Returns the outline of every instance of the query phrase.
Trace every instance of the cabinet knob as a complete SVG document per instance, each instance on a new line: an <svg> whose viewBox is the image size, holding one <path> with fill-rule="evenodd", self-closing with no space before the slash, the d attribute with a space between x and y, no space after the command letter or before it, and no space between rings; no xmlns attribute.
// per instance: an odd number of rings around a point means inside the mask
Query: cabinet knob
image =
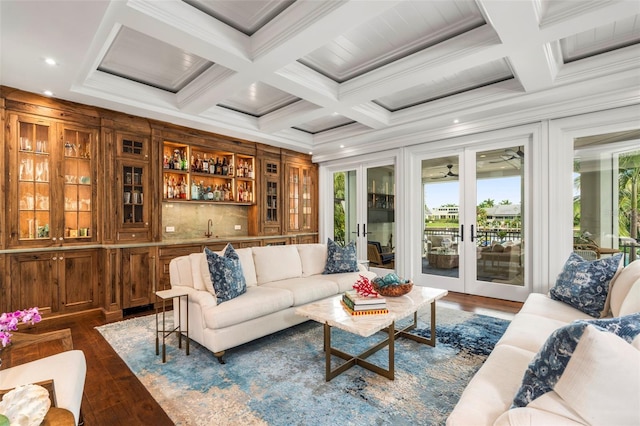
<svg viewBox="0 0 640 426"><path fill-rule="evenodd" d="M62 241L64 240L64 237L61 237L59 238L61 242Z"/></svg>
<svg viewBox="0 0 640 426"><path fill-rule="evenodd" d="M58 239L55 237L53 237L52 240L55 241Z"/></svg>
<svg viewBox="0 0 640 426"><path fill-rule="evenodd" d="M64 260L64 257L61 256L59 259L60 261Z"/></svg>
<svg viewBox="0 0 640 426"><path fill-rule="evenodd" d="M132 234L132 238L135 238L137 236L134 234Z"/></svg>
<svg viewBox="0 0 640 426"><path fill-rule="evenodd" d="M55 256L51 259L55 261L56 259L57 261L57 256L56 258Z"/></svg>

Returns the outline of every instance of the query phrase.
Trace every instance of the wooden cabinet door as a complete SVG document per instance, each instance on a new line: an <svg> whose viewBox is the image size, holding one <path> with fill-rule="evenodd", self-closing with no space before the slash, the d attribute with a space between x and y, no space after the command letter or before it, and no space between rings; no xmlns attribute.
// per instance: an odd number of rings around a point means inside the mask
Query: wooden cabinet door
<svg viewBox="0 0 640 426"><path fill-rule="evenodd" d="M58 161L58 145L55 139L55 126L53 122L36 117L20 114L10 114L7 123L7 159L5 163L9 170L7 196L9 235L8 244L12 247L44 247L59 244L58 237L62 236L55 206L60 205L56 185L59 181L56 170Z"/></svg>
<svg viewBox="0 0 640 426"><path fill-rule="evenodd" d="M284 224L288 233L299 232L317 232L317 226L317 168L310 164L288 163L285 169L285 207Z"/></svg>
<svg viewBox="0 0 640 426"><path fill-rule="evenodd" d="M10 310L26 309L33 307L38 307L42 315L59 311L58 273L58 258L55 252L48 253L17 254L10 256L11 296L11 303Z"/></svg>
<svg viewBox="0 0 640 426"><path fill-rule="evenodd" d="M127 308L148 305L154 301L156 266L156 261L155 248L140 247L140 248L123 249L121 263L122 267L123 287L122 285L123 297L123 308Z"/></svg>
<svg viewBox="0 0 640 426"><path fill-rule="evenodd" d="M98 301L95 296L97 293L97 278L99 275L98 271L97 254L96 250L83 250L77 251L59 252L57 257L58 267L58 277L60 292L60 309L68 312L77 311L93 308L98 306Z"/></svg>
<svg viewBox="0 0 640 426"><path fill-rule="evenodd" d="M115 204L116 208L117 236L117 241L147 241L151 239L150 211L153 198L149 184L150 178L149 167L147 163L122 160L117 160L116 188L117 187Z"/></svg>

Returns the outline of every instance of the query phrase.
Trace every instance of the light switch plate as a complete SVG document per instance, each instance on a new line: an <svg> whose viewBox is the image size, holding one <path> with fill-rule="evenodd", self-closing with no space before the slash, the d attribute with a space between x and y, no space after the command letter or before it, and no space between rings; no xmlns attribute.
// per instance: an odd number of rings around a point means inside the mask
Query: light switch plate
<svg viewBox="0 0 640 426"><path fill-rule="evenodd" d="M175 232L175 227L173 226L166 226L165 230L167 233L174 232Z"/></svg>

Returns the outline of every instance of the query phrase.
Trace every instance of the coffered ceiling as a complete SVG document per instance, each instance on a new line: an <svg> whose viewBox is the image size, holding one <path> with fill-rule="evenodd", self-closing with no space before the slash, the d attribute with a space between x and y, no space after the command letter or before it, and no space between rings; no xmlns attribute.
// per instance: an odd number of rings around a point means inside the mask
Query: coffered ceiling
<svg viewBox="0 0 640 426"><path fill-rule="evenodd" d="M640 97L640 1L478 0L342 0L116 0L110 1L0 0L0 84L38 93L48 90L56 97L315 154L316 161L423 142L547 118L639 103ZM46 65L45 58L55 59L56 65Z"/></svg>

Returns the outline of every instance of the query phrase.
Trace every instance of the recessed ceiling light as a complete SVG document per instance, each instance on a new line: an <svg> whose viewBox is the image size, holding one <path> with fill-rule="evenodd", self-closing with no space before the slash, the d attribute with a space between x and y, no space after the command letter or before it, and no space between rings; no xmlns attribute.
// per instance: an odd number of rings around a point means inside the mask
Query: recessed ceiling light
<svg viewBox="0 0 640 426"><path fill-rule="evenodd" d="M458 124L459 123L459 119L454 119L453 122L454 124Z"/></svg>
<svg viewBox="0 0 640 426"><path fill-rule="evenodd" d="M49 90L44 90L43 93L44 95L49 96L53 96L53 92Z"/></svg>
<svg viewBox="0 0 640 426"><path fill-rule="evenodd" d="M344 145L340 145L340 148L344 148L345 146Z"/></svg>
<svg viewBox="0 0 640 426"><path fill-rule="evenodd" d="M47 64L52 66L57 65L57 62L52 58L45 58L45 61Z"/></svg>
<svg viewBox="0 0 640 426"><path fill-rule="evenodd" d="M311 155L314 153L311 151L309 151L308 154Z"/></svg>

